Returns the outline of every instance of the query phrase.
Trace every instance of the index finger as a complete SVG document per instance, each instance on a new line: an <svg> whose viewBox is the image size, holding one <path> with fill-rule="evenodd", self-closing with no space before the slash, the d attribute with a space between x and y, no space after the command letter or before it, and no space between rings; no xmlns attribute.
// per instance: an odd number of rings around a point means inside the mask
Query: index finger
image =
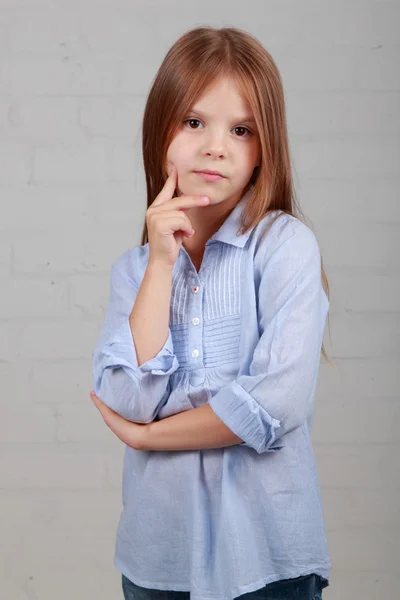
<svg viewBox="0 0 400 600"><path fill-rule="evenodd" d="M173 197L174 192L176 188L177 180L177 171L175 165L171 164L171 171L161 191L153 202L151 206L157 206L169 200Z"/></svg>

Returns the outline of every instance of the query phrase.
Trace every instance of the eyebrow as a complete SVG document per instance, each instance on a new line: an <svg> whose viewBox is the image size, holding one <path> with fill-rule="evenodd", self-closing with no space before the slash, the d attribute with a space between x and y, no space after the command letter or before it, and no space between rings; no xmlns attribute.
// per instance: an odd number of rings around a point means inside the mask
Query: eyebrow
<svg viewBox="0 0 400 600"><path fill-rule="evenodd" d="M234 122L244 122L251 123L255 125L256 123L254 118L250 115L242 117L241 118L233 119ZM193 108L187 112L191 112L203 117L207 117L207 115L201 111L197 109Z"/></svg>

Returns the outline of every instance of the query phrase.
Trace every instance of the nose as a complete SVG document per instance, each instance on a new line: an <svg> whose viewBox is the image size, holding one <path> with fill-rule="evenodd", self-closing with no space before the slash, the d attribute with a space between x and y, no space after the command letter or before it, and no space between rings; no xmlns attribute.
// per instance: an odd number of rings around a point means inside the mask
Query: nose
<svg viewBox="0 0 400 600"><path fill-rule="evenodd" d="M206 155L215 158L222 158L226 156L226 141L223 133L213 132L215 133L210 133L206 140L205 147L205 151Z"/></svg>

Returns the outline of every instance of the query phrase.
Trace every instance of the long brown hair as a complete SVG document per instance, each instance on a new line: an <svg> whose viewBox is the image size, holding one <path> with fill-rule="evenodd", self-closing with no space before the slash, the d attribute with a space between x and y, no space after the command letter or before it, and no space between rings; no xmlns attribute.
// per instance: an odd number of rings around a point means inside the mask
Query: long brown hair
<svg viewBox="0 0 400 600"><path fill-rule="evenodd" d="M261 164L255 170L243 194L252 189L241 217L240 233L244 233L256 225L271 211L277 211L276 219L282 212L292 215L302 221L306 221L296 199L292 175L283 86L278 69L272 57L257 39L246 32L229 26L218 29L208 26L190 29L176 41L166 55L155 77L147 98L142 125L142 149L147 191L147 207L151 205L163 187L167 176L164 167L168 148L187 113L200 95L220 77L227 75L233 77L253 112L261 146ZM321 256L321 277L324 290L329 300L329 285ZM147 226L144 222L141 245L148 243ZM329 359L322 344L322 354L331 365L337 367Z"/></svg>

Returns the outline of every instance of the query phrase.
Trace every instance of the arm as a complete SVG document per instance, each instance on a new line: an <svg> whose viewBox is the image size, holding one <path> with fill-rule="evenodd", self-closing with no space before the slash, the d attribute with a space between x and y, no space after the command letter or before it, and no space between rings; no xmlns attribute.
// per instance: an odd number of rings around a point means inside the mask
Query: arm
<svg viewBox="0 0 400 600"><path fill-rule="evenodd" d="M122 442L136 450L191 450L216 448L234 445L242 442L215 414L208 404L199 407L164 419L158 423L140 424L128 421L112 410L99 399L92 391L90 395L95 405L99 410L106 424L111 430Z"/></svg>
<svg viewBox="0 0 400 600"><path fill-rule="evenodd" d="M149 423L155 419L160 408L167 400L169 392L168 388L169 376L180 366L174 354L171 333L168 326L172 271L165 267L161 269L153 265L148 265L140 287L136 284L131 273L135 270L132 260L132 254L127 250L111 268L111 280L109 300L104 322L93 356L93 371L94 391L107 406L126 419L139 423Z"/></svg>
<svg viewBox="0 0 400 600"><path fill-rule="evenodd" d="M129 318L130 327L135 347L139 365L153 358L160 350L168 338L169 332L169 317L171 297L172 277L173 268L149 262L131 312Z"/></svg>
<svg viewBox="0 0 400 600"><path fill-rule="evenodd" d="M322 342L328 305L321 286L321 264L319 248L313 232L302 229L279 246L265 264L259 287L259 322L261 335L253 355L248 374L240 376L224 387L205 405L151 424L147 429L144 443L147 450L175 450L215 448L239 444L244 439L244 445L254 448L258 453L279 451L284 445L284 435L305 423L312 409L312 402L319 368Z"/></svg>
<svg viewBox="0 0 400 600"><path fill-rule="evenodd" d="M198 407L149 424L143 434L140 447L141 450L163 451L174 450L191 450L219 448L243 443L241 439L233 433L215 413L208 403Z"/></svg>

